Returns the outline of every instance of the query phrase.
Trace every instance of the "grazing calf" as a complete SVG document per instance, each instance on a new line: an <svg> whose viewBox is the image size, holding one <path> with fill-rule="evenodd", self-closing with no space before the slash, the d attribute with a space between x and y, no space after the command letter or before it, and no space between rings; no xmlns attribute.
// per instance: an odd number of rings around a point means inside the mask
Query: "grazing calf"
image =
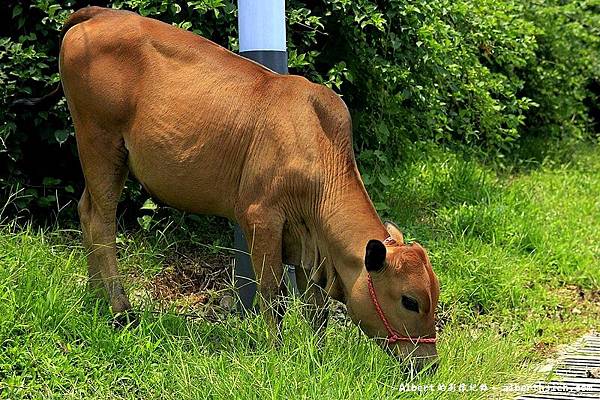
<svg viewBox="0 0 600 400"><path fill-rule="evenodd" d="M376 339L398 357L436 358L434 315L440 287L424 249L417 244L406 245L398 228L381 222L364 187L353 154L350 116L344 103L332 90L297 76L283 76L236 55L206 39L164 23L129 12L90 7L74 12L64 26L60 57L60 72L62 85L74 123L80 160L85 178L85 189L78 206L88 255L90 285L106 290L114 313L126 312L131 306L118 274L115 244L117 204L128 172L132 173L153 197L167 204L192 213L221 215L239 223L248 239L265 317L275 333L282 316L273 305L282 292L283 262L298 266L298 284L306 301L313 305L314 326L323 328L327 316L323 310L328 296L344 302L353 321L368 335ZM62 95L60 86L52 96Z"/></svg>

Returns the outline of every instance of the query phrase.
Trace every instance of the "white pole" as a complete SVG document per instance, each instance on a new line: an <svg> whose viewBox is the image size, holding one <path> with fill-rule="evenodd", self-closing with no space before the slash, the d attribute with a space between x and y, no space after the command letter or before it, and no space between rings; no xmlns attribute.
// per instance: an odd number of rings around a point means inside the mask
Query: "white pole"
<svg viewBox="0 0 600 400"><path fill-rule="evenodd" d="M287 63L285 12L285 0L238 0L238 24L240 55L255 61L278 73L287 74L288 70ZM251 310L256 291L255 279L250 259L247 255L248 249L246 241L240 227L236 224L234 239L236 249L241 250L236 252L235 263L235 282L241 302L241 311ZM288 282L292 293L297 293L294 266L287 266Z"/></svg>
<svg viewBox="0 0 600 400"><path fill-rule="evenodd" d="M238 5L238 12L239 42L240 52L255 51L265 50L266 51L286 51L285 12L285 4L284 0L239 0Z"/></svg>

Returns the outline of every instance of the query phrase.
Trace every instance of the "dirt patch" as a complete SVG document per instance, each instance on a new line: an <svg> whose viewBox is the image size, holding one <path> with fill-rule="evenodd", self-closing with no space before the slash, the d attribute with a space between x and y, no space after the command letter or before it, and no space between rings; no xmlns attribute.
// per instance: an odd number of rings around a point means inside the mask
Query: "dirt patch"
<svg viewBox="0 0 600 400"><path fill-rule="evenodd" d="M171 310L185 317L198 318L214 321L222 320L228 315L236 312L235 293L232 276L233 270L233 256L226 253L209 253L197 251L178 251L169 255L167 259L162 262L162 271L149 280L145 280L133 273L131 278L141 283L142 290L139 297L151 299L154 308L161 312ZM330 318L343 325L349 325L351 322L347 314L346 306L342 303L333 300L329 302Z"/></svg>
<svg viewBox="0 0 600 400"><path fill-rule="evenodd" d="M580 336L591 330L598 327L597 315L600 315L600 291L584 289L577 285L568 284L554 290L561 300L560 304L546 308L546 314L547 318L559 321L564 324L565 331L561 330L560 334L563 338ZM547 357L554 356L561 347L557 346L556 342L551 340L547 341L542 339L534 345L534 350L540 355ZM537 332L540 337L547 336L541 329ZM572 323L577 320L579 323Z"/></svg>
<svg viewBox="0 0 600 400"><path fill-rule="evenodd" d="M168 257L165 261L163 270L152 279L146 283L145 287L151 298L160 309L173 309L177 312L203 318L218 319L233 311L234 305L233 298L234 294L232 280L232 257L226 254L218 253L193 253L187 254L176 252Z"/></svg>
<svg viewBox="0 0 600 400"><path fill-rule="evenodd" d="M548 312L546 316L557 318L562 321L570 317L581 315L585 317L591 313L597 314L600 310L600 290L586 290L577 285L569 284L555 290L555 292L564 300L561 305L557 306L554 310Z"/></svg>
<svg viewBox="0 0 600 400"><path fill-rule="evenodd" d="M154 300L155 299L171 300L177 297L209 291L219 291L231 288L232 284L231 270L232 268L231 257L221 254L214 254L208 255L204 254L191 256L179 254L172 256L165 261L165 269L150 282Z"/></svg>

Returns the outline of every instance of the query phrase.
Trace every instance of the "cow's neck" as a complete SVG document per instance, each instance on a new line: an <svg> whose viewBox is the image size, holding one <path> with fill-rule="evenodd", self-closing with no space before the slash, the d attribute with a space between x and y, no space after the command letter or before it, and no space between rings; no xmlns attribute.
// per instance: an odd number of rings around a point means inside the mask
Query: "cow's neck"
<svg viewBox="0 0 600 400"><path fill-rule="evenodd" d="M366 245L370 239L384 240L388 234L377 213L359 177L358 171L355 166L350 173L345 175L343 180L338 179L332 184L325 188L320 207L321 216L318 230L319 242L325 247L321 251L330 259L326 261L334 271L334 275L338 282L327 282L332 290L333 297L340 297L336 292L342 289L344 298L350 293L357 280L365 272L364 260Z"/></svg>

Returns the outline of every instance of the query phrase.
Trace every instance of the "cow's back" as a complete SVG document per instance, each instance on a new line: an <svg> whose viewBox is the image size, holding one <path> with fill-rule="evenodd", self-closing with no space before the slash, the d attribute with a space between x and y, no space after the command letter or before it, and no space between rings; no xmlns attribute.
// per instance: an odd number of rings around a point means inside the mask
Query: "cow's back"
<svg viewBox="0 0 600 400"><path fill-rule="evenodd" d="M315 98L333 96L326 89L298 77L280 76L255 63L248 61L203 38L155 20L144 18L132 13L110 11L74 27L65 36L61 53L61 77L78 135L86 133L86 125L95 124L106 134L125 142L130 169L151 194L169 205L188 211L234 217L234 209L239 196L258 200L287 174L297 172L301 177L296 184L310 179L322 158L318 137L322 130L318 107L314 108Z"/></svg>

